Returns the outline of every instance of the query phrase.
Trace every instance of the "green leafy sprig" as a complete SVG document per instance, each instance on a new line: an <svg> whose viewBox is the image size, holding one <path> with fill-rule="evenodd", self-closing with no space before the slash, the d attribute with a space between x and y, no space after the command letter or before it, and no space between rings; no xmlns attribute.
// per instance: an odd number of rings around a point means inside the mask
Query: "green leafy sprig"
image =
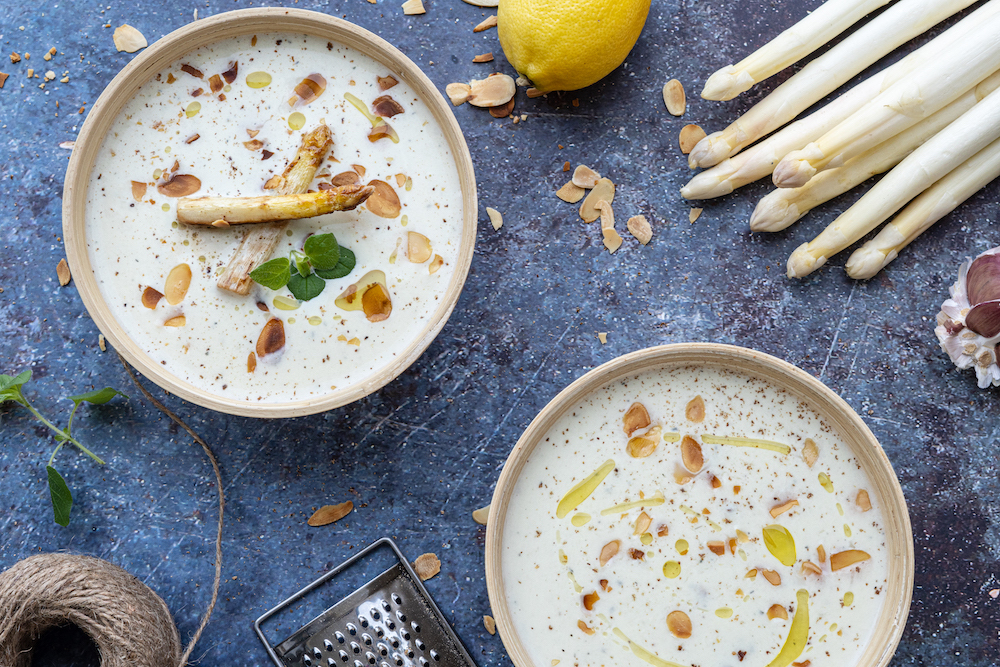
<svg viewBox="0 0 1000 667"><path fill-rule="evenodd" d="M74 438L71 433L72 426L76 411L84 402L96 405L104 404L117 396L128 397L121 392L110 387L68 397L74 404L65 429L60 429L38 412L23 394L22 388L31 378L31 370L26 370L15 376L0 374L0 404L9 401L15 402L26 408L42 423L54 432L57 445L50 456L46 469L55 522L64 527L68 525L73 502L72 494L64 479L53 465L56 455L68 441L99 464L104 464L103 460Z"/></svg>
<svg viewBox="0 0 1000 667"><path fill-rule="evenodd" d="M274 291L286 286L295 298L300 301L307 301L316 297L324 290L326 280L344 277L354 269L356 262L356 257L350 249L340 246L332 233L307 236L302 251L292 250L287 258L277 258L264 263L251 271L250 276L257 283Z"/></svg>

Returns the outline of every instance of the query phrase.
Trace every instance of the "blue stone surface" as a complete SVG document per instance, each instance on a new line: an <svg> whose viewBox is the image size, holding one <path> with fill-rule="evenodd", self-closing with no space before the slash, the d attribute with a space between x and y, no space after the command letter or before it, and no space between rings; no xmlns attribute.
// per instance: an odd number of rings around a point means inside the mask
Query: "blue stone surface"
<svg viewBox="0 0 1000 667"><path fill-rule="evenodd" d="M510 664L499 638L486 633L481 616L490 613L483 570L485 530L472 521L471 511L488 503L503 462L523 429L558 391L590 369L621 354L657 344L695 340L739 344L784 358L824 381L856 410L879 438L901 481L913 524L917 576L910 616L893 664L984 667L1000 661L1000 602L988 593L1000 587L1000 532L997 389L979 390L972 373L956 371L933 336L934 318L963 259L1000 244L996 182L913 243L885 272L869 282L853 282L842 272L843 254L803 281L784 277L785 258L855 201L862 188L828 203L782 234L750 235L746 219L770 184L762 182L709 202L695 224L677 191L691 174L677 146L678 130L689 121L717 131L789 76L786 72L730 102L707 102L696 94L709 73L758 47L820 3L815 0L725 2L721 0L654 1L643 35L624 66L590 89L534 99L517 94L518 124L466 105L455 109L478 169L480 222L476 253L465 290L447 326L419 360L391 384L353 405L310 417L265 422L213 413L151 388L212 446L221 464L227 500L222 588L218 607L194 654L203 664L268 665L250 624L260 613L380 536L391 535L410 558L434 551L443 570L426 584L480 666ZM60 397L108 385L123 389L131 398L79 411L75 435L108 461L104 467L67 448L55 462L76 494L71 525L62 529L52 522L43 469L55 442L23 407L0 406L0 570L33 553L62 550L104 557L133 573L165 598L185 641L195 629L210 597L217 499L213 475L200 449L132 387L114 352L98 350L98 333L73 284L60 288L54 267L62 257L61 192L71 142L103 88L133 56L113 50L112 29L128 22L152 41L200 17L271 3L234 0L132 2L67 0L40 3L0 0L1 71L11 75L0 93L0 372L33 371L26 395L44 414L63 425L72 404ZM385 37L421 66L439 88L495 71L511 73L493 29L474 35L471 28L492 12L455 0L424 0L426 15L404 16L397 0L300 0L290 5L343 17ZM586 225L552 193L566 181L562 162L589 165L616 181L619 230L628 216L643 213L653 224L653 241L644 248L629 237L614 256L603 249L597 224ZM688 113L681 119L666 114L659 91L667 79L680 78L688 92ZM355 511L337 524L311 529L305 522L317 506L353 500ZM505 225L495 233L484 214L487 204L503 212ZM473 55L493 51L494 63L472 64ZM10 64L9 52L30 53L31 59ZM29 67L56 80L27 79Z"/></svg>

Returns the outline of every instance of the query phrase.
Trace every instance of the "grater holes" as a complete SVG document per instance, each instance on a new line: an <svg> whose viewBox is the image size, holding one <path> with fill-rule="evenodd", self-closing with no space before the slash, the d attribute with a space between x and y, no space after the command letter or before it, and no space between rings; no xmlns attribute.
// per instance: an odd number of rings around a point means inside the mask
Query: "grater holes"
<svg viewBox="0 0 1000 667"><path fill-rule="evenodd" d="M348 631L351 636L356 636L358 631L356 626L352 623L347 623L346 627Z"/></svg>
<svg viewBox="0 0 1000 667"><path fill-rule="evenodd" d="M393 655L393 659L397 667L402 667L404 663L403 658L398 653L394 653Z"/></svg>
<svg viewBox="0 0 1000 667"><path fill-rule="evenodd" d="M371 652L367 652L366 655L367 661L369 665L374 665L377 663L377 659L375 655Z"/></svg>
<svg viewBox="0 0 1000 667"><path fill-rule="evenodd" d="M388 648L385 644L380 642L377 646L377 648L381 655L384 657L388 655Z"/></svg>
<svg viewBox="0 0 1000 667"><path fill-rule="evenodd" d="M399 640L395 638L391 638L390 642L394 648L399 648L400 644Z"/></svg>
<svg viewBox="0 0 1000 667"><path fill-rule="evenodd" d="M407 630L403 629L405 630L401 630L400 635L403 639L408 641L411 637L410 633Z"/></svg>
<svg viewBox="0 0 1000 667"><path fill-rule="evenodd" d="M327 659L327 663L328 667L334 667L336 664L336 660L332 657L328 657Z"/></svg>
<svg viewBox="0 0 1000 667"><path fill-rule="evenodd" d="M350 646L355 654L360 654L361 650L361 649L360 645L356 642L351 642Z"/></svg>
<svg viewBox="0 0 1000 667"><path fill-rule="evenodd" d="M375 626L375 631L376 635L380 638L384 637L385 633L383 629L380 627Z"/></svg>
<svg viewBox="0 0 1000 667"><path fill-rule="evenodd" d="M430 663L425 658L421 657L419 659L419 663L421 667L429 667Z"/></svg>
<svg viewBox="0 0 1000 667"><path fill-rule="evenodd" d="M303 655L303 664L307 666L311 666L312 662L311 658L307 655Z"/></svg>
<svg viewBox="0 0 1000 667"><path fill-rule="evenodd" d="M339 652L339 656L342 662L348 662L350 658L348 653L344 650L340 650Z"/></svg>
<svg viewBox="0 0 1000 667"><path fill-rule="evenodd" d="M337 639L338 643L342 644L345 643L346 639L342 632L336 630L335 635L336 640Z"/></svg>
<svg viewBox="0 0 1000 667"><path fill-rule="evenodd" d="M381 617L381 616L380 612L376 609L372 609L371 612L371 616L374 620L378 621Z"/></svg>
<svg viewBox="0 0 1000 667"><path fill-rule="evenodd" d="M325 638L324 643L324 647L328 652L334 650L334 646L330 640Z"/></svg>
<svg viewBox="0 0 1000 667"><path fill-rule="evenodd" d="M426 650L426 645L423 641L418 638L418 639L415 640L415 644L419 650L423 651Z"/></svg>
<svg viewBox="0 0 1000 667"><path fill-rule="evenodd" d="M360 625L364 628L367 628L369 625L368 619L362 616L359 616Z"/></svg>
<svg viewBox="0 0 1000 667"><path fill-rule="evenodd" d="M400 610L396 610L396 616L399 621L403 623L405 623L407 619L406 615Z"/></svg>
<svg viewBox="0 0 1000 667"><path fill-rule="evenodd" d="M411 659L415 656L414 651L411 649L407 649L406 652L406 656Z"/></svg>
<svg viewBox="0 0 1000 667"><path fill-rule="evenodd" d="M316 659L321 659L323 656L321 649L317 647L313 647L312 651L313 655Z"/></svg>
<svg viewBox="0 0 1000 667"><path fill-rule="evenodd" d="M437 662L441 661L441 657L440 655L437 651L432 649L430 653L431 658Z"/></svg>
<svg viewBox="0 0 1000 667"><path fill-rule="evenodd" d="M382 599L381 604L382 608L387 612L391 611L391 607L387 601L383 600Z"/></svg>
<svg viewBox="0 0 1000 667"><path fill-rule="evenodd" d="M365 667L363 663L359 660L355 660L354 662L354 666L357 667Z"/></svg>
<svg viewBox="0 0 1000 667"><path fill-rule="evenodd" d="M366 633L362 635L362 639L364 642L366 646L372 646L373 642L373 638L368 634Z"/></svg>
<svg viewBox="0 0 1000 667"><path fill-rule="evenodd" d="M411 621L410 625L414 632L419 633L420 633L421 629L419 624L414 621Z"/></svg>
<svg viewBox="0 0 1000 667"><path fill-rule="evenodd" d="M395 593L393 593L391 597L392 597L393 602L397 605L402 605L403 601L399 595Z"/></svg>
<svg viewBox="0 0 1000 667"><path fill-rule="evenodd" d="M396 624L392 621L388 621L386 624L388 628L388 629L393 630L396 628Z"/></svg>

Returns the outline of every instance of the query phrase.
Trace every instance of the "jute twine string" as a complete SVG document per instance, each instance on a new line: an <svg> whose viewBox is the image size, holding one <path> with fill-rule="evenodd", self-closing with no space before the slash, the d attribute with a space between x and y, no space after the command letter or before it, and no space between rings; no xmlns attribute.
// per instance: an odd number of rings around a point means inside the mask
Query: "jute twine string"
<svg viewBox="0 0 1000 667"><path fill-rule="evenodd" d="M166 605L152 590L122 568L97 558L61 553L38 554L20 561L0 575L0 667L30 667L33 648L40 635L49 628L69 624L76 625L93 639L100 653L102 667L184 667L209 621L217 601L221 578L224 500L221 475L217 460L208 445L181 419L150 394L123 358L119 355L124 368L140 392L162 412L186 431L202 448L212 465L218 489L218 524L215 554L215 570L211 599L199 625L182 653L179 634Z"/></svg>

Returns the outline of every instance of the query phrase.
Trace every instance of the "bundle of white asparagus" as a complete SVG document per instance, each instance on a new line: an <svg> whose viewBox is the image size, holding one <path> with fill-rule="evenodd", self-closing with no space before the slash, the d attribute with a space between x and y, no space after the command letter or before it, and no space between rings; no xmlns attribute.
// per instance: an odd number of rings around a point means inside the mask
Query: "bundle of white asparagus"
<svg viewBox="0 0 1000 667"><path fill-rule="evenodd" d="M694 176L681 192L686 199L715 198L771 173L778 190L761 199L750 221L753 231L778 231L788 227L812 209L877 174L888 172L881 181L814 240L799 247L788 260L788 277L801 277L821 266L834 254L852 245L903 208L899 216L853 255L846 266L851 278L870 278L892 261L904 246L1000 174L1000 93L993 94L1000 86L1000 0L991 0L912 53L857 85L802 120L791 122L803 111L897 47L972 4L972 0L899 0L798 72L724 130L706 136L690 151L690 167L712 167ZM710 77L702 95L707 99L729 99L805 56L884 3L878 0L829 0L809 16L736 65L727 66Z"/></svg>

